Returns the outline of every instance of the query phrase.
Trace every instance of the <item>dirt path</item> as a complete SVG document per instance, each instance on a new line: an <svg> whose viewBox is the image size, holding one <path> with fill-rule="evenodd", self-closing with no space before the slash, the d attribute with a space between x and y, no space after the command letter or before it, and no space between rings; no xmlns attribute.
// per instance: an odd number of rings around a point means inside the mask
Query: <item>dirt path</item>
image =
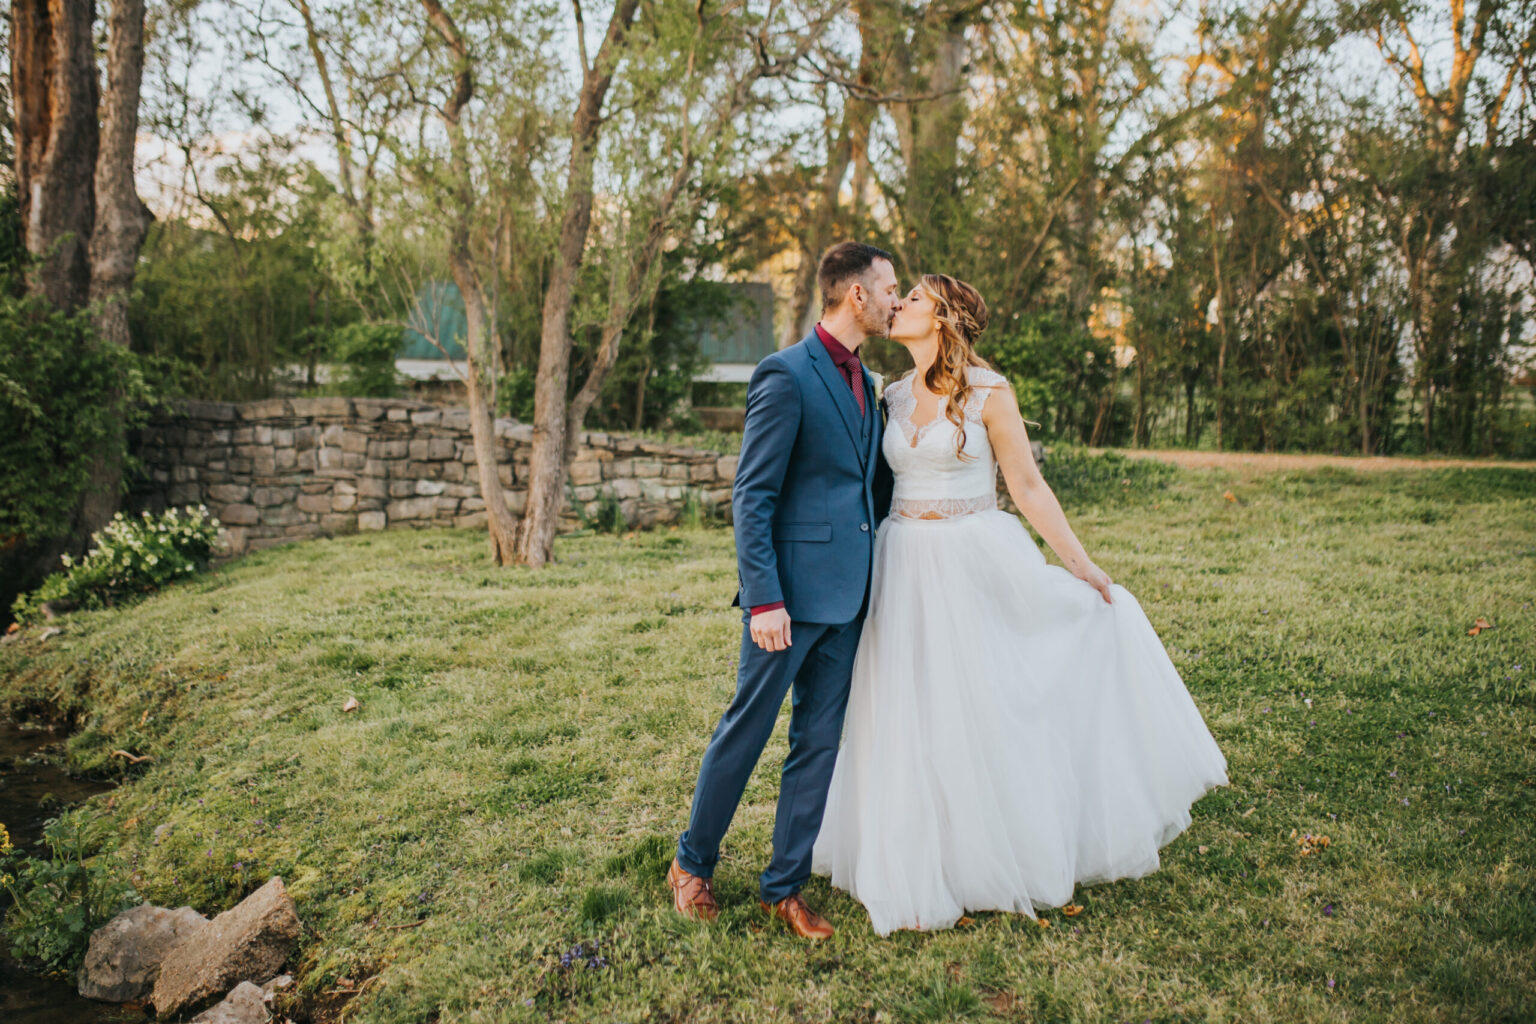
<svg viewBox="0 0 1536 1024"><path fill-rule="evenodd" d="M1176 450L1117 449L1090 448L1094 454L1111 450L1131 458L1154 458L1188 468L1225 468L1264 472L1317 468L1327 466L1359 470L1389 470L1463 467L1470 468L1499 468L1536 470L1536 461L1513 461L1482 459L1336 456L1331 455L1248 452L1221 452Z"/></svg>

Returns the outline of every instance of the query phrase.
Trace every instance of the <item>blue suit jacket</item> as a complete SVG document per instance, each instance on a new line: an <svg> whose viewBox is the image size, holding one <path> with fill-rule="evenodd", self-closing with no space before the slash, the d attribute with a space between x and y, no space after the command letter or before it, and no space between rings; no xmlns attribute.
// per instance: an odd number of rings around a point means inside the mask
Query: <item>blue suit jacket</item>
<svg viewBox="0 0 1536 1024"><path fill-rule="evenodd" d="M853 621L863 611L870 578L875 531L891 506L892 474L881 453L883 420L868 373L864 375L867 415L873 417L867 445L861 445L862 420L852 389L813 330L805 339L760 361L748 385L744 431L732 499L740 587L733 603L745 609L782 600L792 620L833 624Z"/></svg>

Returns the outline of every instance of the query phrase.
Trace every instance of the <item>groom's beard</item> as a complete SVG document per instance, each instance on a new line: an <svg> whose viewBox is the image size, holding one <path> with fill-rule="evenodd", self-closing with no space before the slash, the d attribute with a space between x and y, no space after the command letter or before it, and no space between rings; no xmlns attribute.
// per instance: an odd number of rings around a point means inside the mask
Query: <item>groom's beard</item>
<svg viewBox="0 0 1536 1024"><path fill-rule="evenodd" d="M866 337L875 337L888 338L893 316L889 309L877 310L867 307L858 314L857 325Z"/></svg>

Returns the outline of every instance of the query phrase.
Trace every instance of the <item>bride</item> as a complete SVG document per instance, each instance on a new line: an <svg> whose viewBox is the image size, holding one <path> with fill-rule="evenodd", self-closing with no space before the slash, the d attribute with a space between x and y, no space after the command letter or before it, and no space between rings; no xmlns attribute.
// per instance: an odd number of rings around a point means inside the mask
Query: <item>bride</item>
<svg viewBox="0 0 1536 1024"><path fill-rule="evenodd" d="M862 901L876 931L949 928L967 911L1027 911L1069 903L1076 885L1144 875L1159 867L1159 850L1189 825L1191 802L1227 780L1225 760L1137 600L1090 560L1038 470L1013 392L972 350L988 316L977 290L946 275L927 275L912 289L889 332L912 356L916 370L885 389L890 415L882 450L896 476L891 512L877 533L869 609L855 658L844 732L813 857L813 870ZM1013 500L1067 568L1049 565L1019 520L996 507L996 476L999 465Z"/></svg>

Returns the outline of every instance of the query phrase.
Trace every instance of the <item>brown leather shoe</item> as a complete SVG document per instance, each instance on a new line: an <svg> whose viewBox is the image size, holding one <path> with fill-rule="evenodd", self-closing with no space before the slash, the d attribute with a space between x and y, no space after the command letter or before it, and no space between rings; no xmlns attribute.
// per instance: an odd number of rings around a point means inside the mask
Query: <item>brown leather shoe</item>
<svg viewBox="0 0 1536 1024"><path fill-rule="evenodd" d="M718 913L718 907L713 894L712 879L694 875L684 870L674 856L667 874L667 880L673 892L675 909L682 914L704 920L714 920Z"/></svg>
<svg viewBox="0 0 1536 1024"><path fill-rule="evenodd" d="M760 906L765 912L785 921L799 937L815 940L823 940L831 937L836 932L831 924L808 907L801 895L797 892L771 906L766 901L759 899Z"/></svg>

